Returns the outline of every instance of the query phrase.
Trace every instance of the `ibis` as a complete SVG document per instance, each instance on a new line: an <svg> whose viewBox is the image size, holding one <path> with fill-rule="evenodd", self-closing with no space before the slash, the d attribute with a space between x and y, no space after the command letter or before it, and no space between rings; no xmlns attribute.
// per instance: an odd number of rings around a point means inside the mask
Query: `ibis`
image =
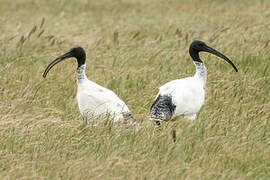
<svg viewBox="0 0 270 180"><path fill-rule="evenodd" d="M67 52L53 60L46 68L43 74L44 79L52 67L62 61L69 58L76 58L78 66L77 67L77 101L80 112L82 116L87 118L92 117L89 119L105 115L109 115L113 122L115 122L129 118L133 119L130 111L126 104L112 91L99 85L96 83L88 79L85 73L86 65L85 63L86 59L86 55L85 50L81 47L77 46L72 48Z"/></svg>
<svg viewBox="0 0 270 180"><path fill-rule="evenodd" d="M159 91L150 109L149 115L150 119L155 121L158 126L161 121L172 119L183 115L185 119L192 120L196 119L197 114L202 106L204 102L205 96L205 92L204 88L206 83L207 76L207 72L206 67L200 58L199 53L202 52L207 52L217 56L228 62L232 66L237 73L238 71L236 67L231 60L221 53L213 48L208 46L203 42L198 40L194 40L191 44L189 48L189 53L194 63L196 68L196 72L193 76L180 79L173 80L165 84L159 88Z"/></svg>

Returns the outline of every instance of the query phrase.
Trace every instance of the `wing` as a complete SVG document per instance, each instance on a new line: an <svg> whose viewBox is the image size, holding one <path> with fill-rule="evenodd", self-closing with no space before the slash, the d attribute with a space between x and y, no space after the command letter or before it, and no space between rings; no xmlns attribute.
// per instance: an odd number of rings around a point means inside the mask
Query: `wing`
<svg viewBox="0 0 270 180"><path fill-rule="evenodd" d="M195 114L193 113L198 111L197 110L199 105L196 105L201 102L199 101L198 100L197 93L201 88L197 87L196 83L192 83L192 78L188 77L189 78L185 78L171 81L165 84L159 88L159 92L153 104L150 109L150 118L153 119L164 120L172 118L174 116L189 114ZM195 87L193 87L193 84L195 84Z"/></svg>
<svg viewBox="0 0 270 180"><path fill-rule="evenodd" d="M160 120L164 120L169 119L172 117L176 107L172 100L172 96L169 94L167 94L161 95L160 92L152 105L150 109L150 115L149 113L150 118Z"/></svg>
<svg viewBox="0 0 270 180"><path fill-rule="evenodd" d="M81 114L89 113L89 112L94 114L96 115L100 115L106 113L108 113L118 115L122 113L128 113L130 112L128 108L124 102L113 92L110 90L98 85L93 83L91 84L87 83L87 88L83 88L83 87L78 88L77 97L79 107Z"/></svg>
<svg viewBox="0 0 270 180"><path fill-rule="evenodd" d="M197 114L201 107L203 103L204 99L204 92L203 85L195 79L191 77L187 77L189 78L185 78L171 81L167 83L161 87L160 88L159 94L162 95L167 95L171 96L172 102L175 106L174 113L173 111L173 116L186 115L192 115Z"/></svg>
<svg viewBox="0 0 270 180"><path fill-rule="evenodd" d="M165 84L159 88L159 92L155 100L150 109L150 111L149 115L151 119L155 119L162 120L170 119L173 115L175 111L176 107L176 105L173 99L173 97L175 89L175 85L177 82L177 80L173 80Z"/></svg>

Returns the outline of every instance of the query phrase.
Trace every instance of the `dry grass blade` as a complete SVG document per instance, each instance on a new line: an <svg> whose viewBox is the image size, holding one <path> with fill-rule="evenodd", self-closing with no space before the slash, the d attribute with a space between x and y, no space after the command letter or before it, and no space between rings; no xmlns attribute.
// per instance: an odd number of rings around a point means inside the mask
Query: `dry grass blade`
<svg viewBox="0 0 270 180"><path fill-rule="evenodd" d="M185 44L187 45L189 42L189 36L188 32L185 36Z"/></svg>
<svg viewBox="0 0 270 180"><path fill-rule="evenodd" d="M223 28L220 32L224 32L228 31L231 27L227 27Z"/></svg>
<svg viewBox="0 0 270 180"><path fill-rule="evenodd" d="M10 41L16 38L18 36L16 35L15 35L11 37L7 40Z"/></svg>
<svg viewBox="0 0 270 180"><path fill-rule="evenodd" d="M181 38L183 36L182 31L180 28L177 28L176 32L175 32L178 38Z"/></svg>
<svg viewBox="0 0 270 180"><path fill-rule="evenodd" d="M119 45L119 33L116 29L113 34L113 39L114 45Z"/></svg>
<svg viewBox="0 0 270 180"><path fill-rule="evenodd" d="M211 43L215 41L215 40L221 35L217 33L219 33L218 30L215 30L215 31L210 37L208 41Z"/></svg>
<svg viewBox="0 0 270 180"><path fill-rule="evenodd" d="M38 33L37 37L39 37L44 33L44 29L42 30Z"/></svg>
<svg viewBox="0 0 270 180"><path fill-rule="evenodd" d="M28 84L24 89L21 94L21 97L24 97L28 91L30 87Z"/></svg>
<svg viewBox="0 0 270 180"><path fill-rule="evenodd" d="M36 32L37 28L37 26L35 24L28 34L27 39L30 39L31 35Z"/></svg>
<svg viewBox="0 0 270 180"><path fill-rule="evenodd" d="M40 24L39 29L43 29L42 28L45 22L45 18L43 17Z"/></svg>
<svg viewBox="0 0 270 180"><path fill-rule="evenodd" d="M269 39L265 41L264 48L268 47L270 40L270 39Z"/></svg>
<svg viewBox="0 0 270 180"><path fill-rule="evenodd" d="M19 44L22 45L23 45L26 40L26 38L22 35L19 41Z"/></svg>
<svg viewBox="0 0 270 180"><path fill-rule="evenodd" d="M53 35L48 35L44 37L46 38L50 41L51 40L56 36Z"/></svg>
<svg viewBox="0 0 270 180"><path fill-rule="evenodd" d="M171 133L174 144L176 141L176 130L174 129L172 129Z"/></svg>
<svg viewBox="0 0 270 180"><path fill-rule="evenodd" d="M140 35L140 31L136 31L132 37L131 39L134 39Z"/></svg>
<svg viewBox="0 0 270 180"><path fill-rule="evenodd" d="M56 41L56 39L54 37L51 42L51 45L54 45Z"/></svg>

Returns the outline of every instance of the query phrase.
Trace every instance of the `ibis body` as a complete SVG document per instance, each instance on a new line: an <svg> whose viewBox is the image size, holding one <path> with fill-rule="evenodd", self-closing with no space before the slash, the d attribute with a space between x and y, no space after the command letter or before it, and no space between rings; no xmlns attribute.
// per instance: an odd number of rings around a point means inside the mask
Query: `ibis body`
<svg viewBox="0 0 270 180"><path fill-rule="evenodd" d="M75 57L77 60L78 65L77 70L77 100L79 109L82 116L89 118L94 118L100 116L109 114L114 122L124 119L127 117L131 117L130 111L125 103L112 91L99 85L96 83L88 79L85 73L86 64L85 63L86 55L84 49L81 47L74 47L68 52L58 57L49 64L45 70L43 76L45 78L50 69L55 65L61 61L65 59Z"/></svg>
<svg viewBox="0 0 270 180"><path fill-rule="evenodd" d="M199 56L199 52L208 52L217 56L223 59L233 66L236 72L238 71L237 69L230 59L229 59L224 55L216 50L208 46L202 41L194 40L190 46L189 51L190 55L195 63L196 71L194 75L190 77L174 80L167 83L160 87L157 95L154 102L151 107L149 115L151 120L155 120L159 126L161 120L166 120L177 117L183 115L187 119L194 120L198 113L204 102L205 96L205 91L204 89L207 77L207 72L206 68L204 64L201 60Z"/></svg>

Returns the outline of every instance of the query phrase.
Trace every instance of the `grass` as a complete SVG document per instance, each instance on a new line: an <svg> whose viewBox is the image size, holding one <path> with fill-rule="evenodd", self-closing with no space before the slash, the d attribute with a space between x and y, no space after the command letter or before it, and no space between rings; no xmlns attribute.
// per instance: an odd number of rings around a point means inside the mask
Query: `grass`
<svg viewBox="0 0 270 180"><path fill-rule="evenodd" d="M0 0L0 100L0 179L270 179L270 101L269 97L270 91L270 30L270 2L250 0L243 1L223 0L162 1L123 0L115 1L103 0L97 1L83 0L74 2L49 0L42 2L28 0L14 1ZM208 79L206 87L206 101L196 120L192 122L180 121L166 123L160 130L148 122L147 115L159 86L171 80L192 75L195 70L188 53L189 44L195 39L200 39L230 57L239 69L238 74L226 63L210 55L201 54L208 69ZM127 104L135 117L143 126L139 129L122 129L105 121L98 124L85 125L79 113L76 102L76 61L66 61L53 68L47 78L43 79L42 74L46 66L56 57L76 45L82 45L87 53L87 74L90 79L116 92ZM171 142L171 128L176 129L177 135L176 143Z"/></svg>

